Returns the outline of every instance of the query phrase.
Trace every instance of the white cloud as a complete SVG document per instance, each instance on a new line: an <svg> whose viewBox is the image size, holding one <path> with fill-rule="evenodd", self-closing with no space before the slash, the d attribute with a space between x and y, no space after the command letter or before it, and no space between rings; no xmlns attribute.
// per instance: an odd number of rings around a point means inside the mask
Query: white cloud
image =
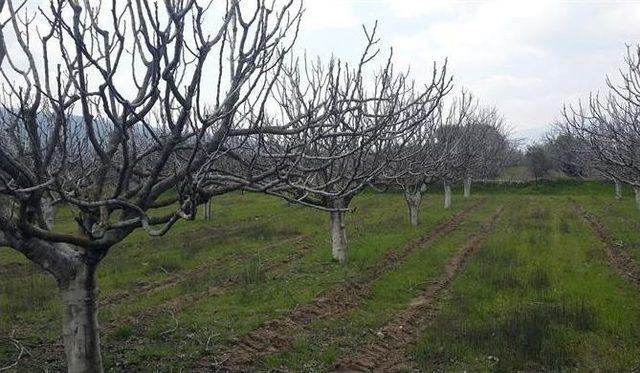
<svg viewBox="0 0 640 373"><path fill-rule="evenodd" d="M445 56L468 65L482 66L503 63L515 56L525 56L531 58L543 57L544 53L540 47L526 42L558 19L557 10L545 3L536 3L530 6L516 6L522 2L490 2L461 8L450 17L442 19L431 19L425 24L424 29L418 32L399 36L393 42L407 54L418 52L440 58Z"/></svg>
<svg viewBox="0 0 640 373"><path fill-rule="evenodd" d="M385 5L391 12L392 16L407 18L454 11L459 4L455 1L443 0L418 1L412 0L384 0Z"/></svg>
<svg viewBox="0 0 640 373"><path fill-rule="evenodd" d="M511 97L526 97L533 89L538 89L544 84L542 79L538 77L524 76L519 76L507 74L496 74L473 81L469 84L470 88L484 92L484 93L497 98L501 96L505 92L509 93Z"/></svg>
<svg viewBox="0 0 640 373"><path fill-rule="evenodd" d="M338 0L309 0L304 3L306 9L302 25L304 29L314 30L336 28L356 27L360 24L354 12L352 1Z"/></svg>
<svg viewBox="0 0 640 373"><path fill-rule="evenodd" d="M385 2L388 16L380 17L383 24L389 22L397 26L385 28L395 48L396 61L401 65L412 64L414 72L427 72L433 60L441 61L447 56L449 60L449 70L454 76L456 85L468 87L484 102L496 105L519 132L528 134L540 132L542 127L556 118L563 103L575 99L577 91L587 96L589 90L602 89L605 74L612 74L622 64L625 43L637 43L640 39L640 31L637 27L637 21L640 17L640 2L619 2L613 3L593 2L520 1L455 2L392 0Z"/></svg>

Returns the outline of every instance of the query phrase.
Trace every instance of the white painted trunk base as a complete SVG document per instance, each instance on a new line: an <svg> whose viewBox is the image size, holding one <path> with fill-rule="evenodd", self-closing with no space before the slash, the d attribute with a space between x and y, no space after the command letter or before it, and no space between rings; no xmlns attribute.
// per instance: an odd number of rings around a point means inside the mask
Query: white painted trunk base
<svg viewBox="0 0 640 373"><path fill-rule="evenodd" d="M615 198L617 199L621 199L622 197L622 186L620 181L616 179L614 179L615 187Z"/></svg>
<svg viewBox="0 0 640 373"><path fill-rule="evenodd" d="M419 191L415 193L405 192L405 198L408 208L409 221L412 226L418 226L419 222L419 212L422 199L422 195Z"/></svg>
<svg viewBox="0 0 640 373"><path fill-rule="evenodd" d="M466 198L470 197L471 193L471 178L466 178L464 181L464 197Z"/></svg>
<svg viewBox="0 0 640 373"><path fill-rule="evenodd" d="M97 293L95 269L87 265L79 265L76 276L66 284L60 288L63 310L63 339L67 361L68 372L75 373L103 372L100 350L100 342L97 315Z"/></svg>
<svg viewBox="0 0 640 373"><path fill-rule="evenodd" d="M640 187L634 187L635 201L637 209L640 210Z"/></svg>
<svg viewBox="0 0 640 373"><path fill-rule="evenodd" d="M347 256L347 244L345 222L345 215L344 211L334 211L330 212L331 224L331 236L332 250L333 258L342 264L346 262Z"/></svg>
<svg viewBox="0 0 640 373"><path fill-rule="evenodd" d="M447 209L451 208L451 187L449 184L445 184L444 189L445 192L444 197L444 208Z"/></svg>
<svg viewBox="0 0 640 373"><path fill-rule="evenodd" d="M212 203L210 198L205 204L204 209L204 219L208 221L212 219Z"/></svg>

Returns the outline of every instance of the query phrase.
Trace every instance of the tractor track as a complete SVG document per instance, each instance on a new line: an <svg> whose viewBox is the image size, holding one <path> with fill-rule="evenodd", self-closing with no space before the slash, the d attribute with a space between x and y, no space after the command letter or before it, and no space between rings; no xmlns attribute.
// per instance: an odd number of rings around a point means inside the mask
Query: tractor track
<svg viewBox="0 0 640 373"><path fill-rule="evenodd" d="M297 307L284 316L269 321L261 327L250 332L227 348L223 348L218 354L219 358L214 361L211 356L205 356L199 363L199 368L205 371L215 370L228 371L243 371L249 368L258 360L263 357L291 347L295 339L302 334L307 333L309 325L312 321L336 316L357 308L363 299L370 295L374 283L385 273L389 271L405 260L415 250L429 246L438 238L457 229L470 213L486 202L486 198L477 202L468 208L455 214L444 222L439 224L422 237L411 240L403 246L399 252L391 251L386 254L383 259L377 262L367 269L364 279L357 282L343 282L318 295L311 301Z"/></svg>
<svg viewBox="0 0 640 373"><path fill-rule="evenodd" d="M585 221L592 231L596 234L603 245L604 250L606 254L608 264L623 278L640 289L640 265L624 248L624 242L615 240L607 228L597 216L587 211L577 203L574 203L574 209L579 216Z"/></svg>
<svg viewBox="0 0 640 373"><path fill-rule="evenodd" d="M411 370L412 366L407 365L412 363L406 354L407 348L413 344L425 329L429 327L444 299L448 293L455 277L494 229L504 208L500 206L483 225L478 233L474 234L446 265L442 274L437 278L430 282L426 289L408 303L407 307L395 314L393 318L376 333L376 339L364 346L356 357L343 359L334 366L336 372L382 372Z"/></svg>

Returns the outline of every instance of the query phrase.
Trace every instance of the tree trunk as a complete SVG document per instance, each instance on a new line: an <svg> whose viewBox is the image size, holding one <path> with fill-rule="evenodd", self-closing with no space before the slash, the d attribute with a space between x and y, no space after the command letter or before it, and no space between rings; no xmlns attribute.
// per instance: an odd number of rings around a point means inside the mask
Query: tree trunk
<svg viewBox="0 0 640 373"><path fill-rule="evenodd" d="M49 199L44 199L42 205L44 218L46 225L49 230L53 230L55 218L55 207Z"/></svg>
<svg viewBox="0 0 640 373"><path fill-rule="evenodd" d="M634 187L635 199L636 206L640 211L640 187Z"/></svg>
<svg viewBox="0 0 640 373"><path fill-rule="evenodd" d="M445 209L449 209L451 206L451 186L447 183L445 183L444 188L445 193L444 198L444 207Z"/></svg>
<svg viewBox="0 0 640 373"><path fill-rule="evenodd" d="M615 198L617 199L621 199L622 197L622 187L621 183L618 179L614 178L615 188Z"/></svg>
<svg viewBox="0 0 640 373"><path fill-rule="evenodd" d="M346 262L347 256L347 244L345 224L345 211L330 211L331 227L331 238L333 258L342 264ZM342 203L338 202L333 207L343 207Z"/></svg>
<svg viewBox="0 0 640 373"><path fill-rule="evenodd" d="M470 197L471 191L471 177L467 177L464 181L464 197L466 198Z"/></svg>
<svg viewBox="0 0 640 373"><path fill-rule="evenodd" d="M408 207L409 221L412 226L418 226L419 220L419 211L421 203L422 195L420 191L417 191L413 193L406 191L405 194L405 199Z"/></svg>
<svg viewBox="0 0 640 373"><path fill-rule="evenodd" d="M81 263L75 268L75 276L59 284L63 308L63 339L68 368L68 372L74 373L97 372L103 371L100 349L100 342L97 315L97 292L96 265Z"/></svg>
<svg viewBox="0 0 640 373"><path fill-rule="evenodd" d="M209 198L205 204L204 209L204 219L208 221L212 219L211 214L212 207L211 198Z"/></svg>

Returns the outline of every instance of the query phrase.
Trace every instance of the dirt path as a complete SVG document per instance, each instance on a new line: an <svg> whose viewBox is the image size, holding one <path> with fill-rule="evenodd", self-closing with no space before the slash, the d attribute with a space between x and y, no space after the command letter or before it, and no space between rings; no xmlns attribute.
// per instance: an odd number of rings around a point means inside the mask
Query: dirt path
<svg viewBox="0 0 640 373"><path fill-rule="evenodd" d="M364 347L356 357L341 360L335 366L335 370L339 372L367 372L371 371L382 372L412 370L411 361L406 355L407 347L413 344L434 318L456 275L478 249L482 243L494 229L503 208L501 206L488 220L475 235L470 238L467 242L446 265L442 274L430 283L428 287L416 297L411 300L406 308L399 312L383 327L376 333L379 337Z"/></svg>
<svg viewBox="0 0 640 373"><path fill-rule="evenodd" d="M296 308L284 316L270 321L261 327L249 333L231 346L217 353L218 361L211 356L204 357L200 362L199 366L206 370L216 369L217 370L242 371L262 357L290 348L295 339L306 332L311 321L330 317L335 317L350 310L357 308L362 300L370 295L372 287L382 274L395 267L418 248L423 248L430 245L438 238L458 228L471 212L484 203L487 199L483 199L466 209L457 213L444 222L439 224L423 237L409 241L399 252L391 251L380 261L368 268L362 281L341 283L316 296L313 300Z"/></svg>
<svg viewBox="0 0 640 373"><path fill-rule="evenodd" d="M575 204L574 208L579 216L580 215L598 237L603 244L609 265L621 276L640 289L640 264L624 249L624 242L615 240L607 228L597 216L585 210L582 206Z"/></svg>

